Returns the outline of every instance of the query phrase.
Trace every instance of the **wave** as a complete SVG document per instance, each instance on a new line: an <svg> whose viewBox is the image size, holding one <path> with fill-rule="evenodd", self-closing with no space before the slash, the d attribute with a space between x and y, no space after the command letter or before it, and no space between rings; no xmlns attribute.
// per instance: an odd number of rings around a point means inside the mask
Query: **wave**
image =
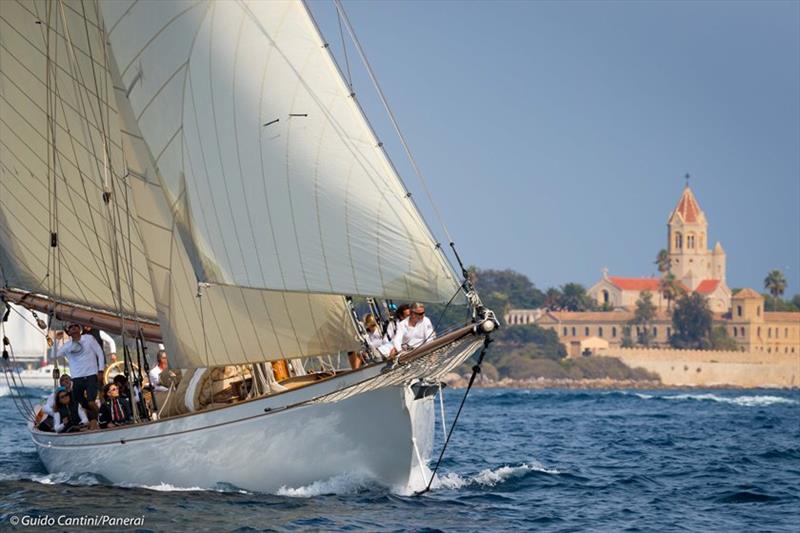
<svg viewBox="0 0 800 533"><path fill-rule="evenodd" d="M714 393L663 395L624 391L613 391L617 394L647 400L668 400L677 401L681 400L698 401L707 401L749 407L760 407L778 404L789 405L793 405L800 404L798 400L781 396L769 395L753 395L755 396L744 395L732 397L726 396L721 396Z"/></svg>
<svg viewBox="0 0 800 533"><path fill-rule="evenodd" d="M279 489L276 493L277 495L298 498L308 498L325 495L334 495L351 494L363 491L369 488L375 484L374 480L362 475L348 473L335 476L325 480L316 481L308 485L295 488L284 486Z"/></svg>
<svg viewBox="0 0 800 533"><path fill-rule="evenodd" d="M436 476L431 486L431 490L457 490L473 486L482 487L493 487L512 480L522 478L531 473L562 474L559 470L547 468L538 462L533 461L515 466L506 465L491 469L485 469L473 475L463 475L452 472ZM358 493L381 487L378 481L367 476L355 474L341 474L325 480L316 481L308 485L294 488L284 486L277 490L276 495L297 498L308 498L327 495L341 495ZM391 487L390 491L395 495L408 497L413 496L424 489L431 474L430 468L424 467L423 472L415 471L409 485L400 487Z"/></svg>
<svg viewBox="0 0 800 533"><path fill-rule="evenodd" d="M536 460L516 466L505 465L494 469L485 469L474 475L465 477L456 473L448 473L441 476L437 476L432 485L432 489L459 489L471 486L493 487L507 481L520 478L534 472L556 475L561 474L559 470L547 468Z"/></svg>
<svg viewBox="0 0 800 533"><path fill-rule="evenodd" d="M182 487L164 483L153 485L148 485L129 483L112 483L102 476L91 473L85 473L77 474L60 472L47 474L0 474L0 481L28 481L46 485L93 486L101 485L129 489L142 489L160 492L206 492L233 493L248 494L243 490L230 484L220 483L213 488L191 487Z"/></svg>
<svg viewBox="0 0 800 533"><path fill-rule="evenodd" d="M711 394L682 394L673 396L661 396L656 398L667 400L683 400L706 401L729 404L747 407L760 407L778 404L782 404L791 405L800 403L796 400L779 396L765 395L728 397Z"/></svg>

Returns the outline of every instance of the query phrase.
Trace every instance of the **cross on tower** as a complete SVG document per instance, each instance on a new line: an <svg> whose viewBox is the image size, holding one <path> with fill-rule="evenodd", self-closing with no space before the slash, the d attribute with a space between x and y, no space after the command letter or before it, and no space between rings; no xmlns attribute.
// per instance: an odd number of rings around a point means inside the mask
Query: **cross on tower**
<svg viewBox="0 0 800 533"><path fill-rule="evenodd" d="M688 187L689 185L690 174L688 173L686 173L685 176L684 175L686 181L685 186Z"/></svg>

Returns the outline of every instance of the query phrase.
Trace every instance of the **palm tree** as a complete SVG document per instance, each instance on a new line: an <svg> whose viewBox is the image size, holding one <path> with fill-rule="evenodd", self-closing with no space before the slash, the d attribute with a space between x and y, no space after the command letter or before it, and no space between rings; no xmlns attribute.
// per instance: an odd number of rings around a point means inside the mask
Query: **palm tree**
<svg viewBox="0 0 800 533"><path fill-rule="evenodd" d="M670 270L670 260L669 255L666 249L661 249L658 253L655 263L659 272L663 274Z"/></svg>
<svg viewBox="0 0 800 533"><path fill-rule="evenodd" d="M787 283L787 281L783 274L780 270L775 269L769 272L767 276L764 280L764 288L768 290L773 297L773 308L777 310L777 301L778 297L782 296L785 290Z"/></svg>
<svg viewBox="0 0 800 533"><path fill-rule="evenodd" d="M555 311L559 310L562 296L561 292L559 289L552 287L547 290L544 301L544 305L547 309L551 311Z"/></svg>
<svg viewBox="0 0 800 533"><path fill-rule="evenodd" d="M667 273L661 278L659 285L659 289L668 303L667 311L671 310L671 302L673 301L683 294L684 291L682 286L678 282L673 273Z"/></svg>
<svg viewBox="0 0 800 533"><path fill-rule="evenodd" d="M560 288L562 293L561 304L562 308L569 311L587 311L591 306L585 287L583 285L576 283L567 283Z"/></svg>

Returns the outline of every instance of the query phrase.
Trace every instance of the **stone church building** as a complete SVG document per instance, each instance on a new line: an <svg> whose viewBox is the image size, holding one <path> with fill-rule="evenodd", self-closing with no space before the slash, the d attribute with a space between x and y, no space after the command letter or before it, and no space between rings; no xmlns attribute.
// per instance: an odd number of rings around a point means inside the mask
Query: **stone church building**
<svg viewBox="0 0 800 533"><path fill-rule="evenodd" d="M702 294L707 300L714 317L714 326L722 326L741 351L770 354L794 354L800 352L800 313L768 312L764 311L764 297L752 289L743 289L733 295L726 282L726 255L719 242L712 249L708 248L708 222L688 184L667 221L667 250L670 262L670 271L685 291ZM611 276L605 269L601 279L588 290L588 294L601 306L611 310L586 312L552 311L545 309L508 309L504 315L507 325L536 324L543 328L555 331L571 357L589 353L600 354L622 344L625 330L634 315L635 303L643 292L650 292L657 307L656 316L648 332L654 346L668 346L672 324L667 302L659 286L660 279L655 277L627 277ZM634 339L638 337L639 327L632 327L631 335Z"/></svg>
<svg viewBox="0 0 800 533"><path fill-rule="evenodd" d="M667 224L667 250L670 262L670 271L686 292L696 292L702 294L708 301L710 309L717 313L727 312L731 304L731 291L726 282L726 254L718 241L712 249L708 249L708 222L691 189L687 184L675 208L669 216ZM659 290L660 279L653 277L644 278L611 276L604 269L602 278L588 290L588 294L600 305L622 310L632 308L643 291L652 292L654 304L660 308L666 308L668 303Z"/></svg>

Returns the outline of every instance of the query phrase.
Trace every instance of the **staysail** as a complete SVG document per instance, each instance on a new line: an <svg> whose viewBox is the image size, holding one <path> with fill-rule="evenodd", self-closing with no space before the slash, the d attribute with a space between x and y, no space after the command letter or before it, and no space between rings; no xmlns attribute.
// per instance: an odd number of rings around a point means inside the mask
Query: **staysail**
<svg viewBox="0 0 800 533"><path fill-rule="evenodd" d="M302 1L102 2L101 6L109 41L133 115L155 165L161 187L179 227L194 275L211 286L294 292L361 295L408 300L447 302L458 292L459 282L428 230L345 83Z"/></svg>
<svg viewBox="0 0 800 533"><path fill-rule="evenodd" d="M91 2L0 1L0 282L4 286L45 295L60 302L155 320L156 312L141 240L125 209L124 160L110 77L105 66L105 46L96 4ZM104 193L109 193L109 204L104 203ZM51 246L51 239L57 239L57 247Z"/></svg>

